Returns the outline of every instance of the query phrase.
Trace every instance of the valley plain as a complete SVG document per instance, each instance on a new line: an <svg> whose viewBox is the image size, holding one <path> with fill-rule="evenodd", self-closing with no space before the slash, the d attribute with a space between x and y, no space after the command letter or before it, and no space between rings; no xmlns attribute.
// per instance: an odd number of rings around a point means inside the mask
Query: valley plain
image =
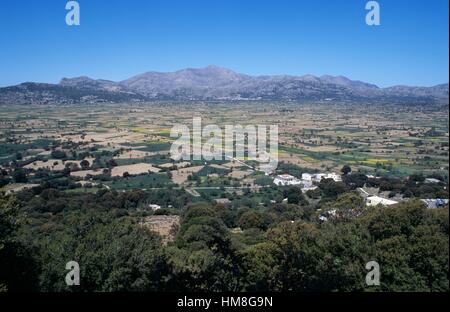
<svg viewBox="0 0 450 312"><path fill-rule="evenodd" d="M245 126L249 124L279 125L279 161L314 170L338 172L344 164L368 175L404 178L415 173L448 176L448 114L442 106L431 107L383 105L366 106L346 104L314 103L297 104L274 102L238 103L204 103L200 102L186 103L157 102L145 104L123 105L119 104L88 106L84 105L74 106L27 107L21 106L0 108L2 145L0 163L7 170L11 161L32 173L39 169L59 171L70 167L70 178L74 181L89 181L109 168L112 181L106 181L105 185L120 189L127 185L119 181L126 171L134 179L143 179L147 175L155 177L150 186L164 187L168 185L184 186L193 184L183 173L203 171L220 172L218 177L213 176L212 180L219 180L224 177L242 186L244 177L252 183L260 173L247 171L245 166L236 166L244 173L230 175L231 169L226 167L230 160L207 162L174 162L169 155L171 143L176 139L170 137L171 127L176 124L182 124L192 128L192 117L201 117L204 125L215 124L222 128L226 124ZM79 163L84 159L90 163L84 168ZM60 154L57 160L54 156L55 152ZM173 172L169 178L167 172Z"/></svg>

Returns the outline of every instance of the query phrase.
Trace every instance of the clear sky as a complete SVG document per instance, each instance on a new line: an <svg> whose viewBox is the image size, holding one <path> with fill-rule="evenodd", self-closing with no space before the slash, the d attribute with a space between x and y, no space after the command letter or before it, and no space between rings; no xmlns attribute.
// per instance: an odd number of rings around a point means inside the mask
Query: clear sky
<svg viewBox="0 0 450 312"><path fill-rule="evenodd" d="M187 67L203 67L210 64L222 66L247 74L338 75L386 86L399 84L428 86L448 82L449 32L449 0L379 0L381 8L381 26L368 27L365 23L365 0L193 0L79 0L81 11L81 26L67 27L65 20L67 0L0 0L0 87L28 81L57 83L62 77L86 75L95 78L121 80L146 71L171 71Z"/></svg>

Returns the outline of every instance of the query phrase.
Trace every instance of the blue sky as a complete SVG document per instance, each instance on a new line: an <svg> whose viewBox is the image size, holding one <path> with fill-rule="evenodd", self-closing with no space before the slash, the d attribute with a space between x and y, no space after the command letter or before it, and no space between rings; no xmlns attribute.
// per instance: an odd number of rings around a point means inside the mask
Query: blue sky
<svg viewBox="0 0 450 312"><path fill-rule="evenodd" d="M146 71L171 71L187 67L203 67L210 64L220 65L246 74L341 75L383 86L401 84L430 86L448 81L449 54L448 29L449 0L380 0L381 12L381 26L370 27L365 24L365 0L279 0L275 1L251 0L79 0L81 11L81 26L70 27L65 24L65 0L2 0L0 4L0 86L11 85L26 81L57 82L63 77L86 75L95 78L121 80Z"/></svg>

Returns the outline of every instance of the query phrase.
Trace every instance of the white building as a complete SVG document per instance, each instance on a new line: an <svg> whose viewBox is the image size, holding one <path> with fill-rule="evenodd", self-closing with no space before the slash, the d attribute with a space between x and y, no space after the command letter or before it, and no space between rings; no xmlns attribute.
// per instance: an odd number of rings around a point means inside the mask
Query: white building
<svg viewBox="0 0 450 312"><path fill-rule="evenodd" d="M302 191L306 191L311 189L313 190L317 188L313 183L315 182L317 183L324 179L331 179L337 182L342 181L341 176L335 173L320 173L314 174L306 173L302 173L301 180L293 176L288 174L284 174L276 176L273 183L279 186L292 185L302 185L303 187Z"/></svg>
<svg viewBox="0 0 450 312"><path fill-rule="evenodd" d="M221 204L226 205L230 203L230 200L227 198L219 198L214 200L217 204Z"/></svg>
<svg viewBox="0 0 450 312"><path fill-rule="evenodd" d="M153 211L155 211L161 209L161 206L156 204L149 204L148 207Z"/></svg>
<svg viewBox="0 0 450 312"><path fill-rule="evenodd" d="M426 178L425 181L427 183L435 184L436 183L440 183L441 181L437 179L433 178Z"/></svg>
<svg viewBox="0 0 450 312"><path fill-rule="evenodd" d="M328 173L330 174L326 174L325 179L332 179L336 182L338 182L342 181L342 179L340 175L335 173Z"/></svg>
<svg viewBox="0 0 450 312"><path fill-rule="evenodd" d="M303 181L311 181L311 183L313 179L313 175L308 173L303 173L301 178L302 178Z"/></svg>
<svg viewBox="0 0 450 312"><path fill-rule="evenodd" d="M342 180L341 176L335 173L319 173L315 174L303 173L302 176L302 180L304 181L319 182L323 179L332 179L336 182L342 181Z"/></svg>
<svg viewBox="0 0 450 312"><path fill-rule="evenodd" d="M293 176L288 174L284 174L276 176L273 182L277 185L279 186L294 185L298 185L302 184L301 180L300 180Z"/></svg>
<svg viewBox="0 0 450 312"><path fill-rule="evenodd" d="M386 199L375 195L373 196L367 197L366 201L366 205L369 206L376 206L380 204L384 206L386 206L393 205L398 203L397 201Z"/></svg>
<svg viewBox="0 0 450 312"><path fill-rule="evenodd" d="M313 190L317 189L317 186L313 184L312 180L306 180L302 179L302 187L301 189L303 193L307 192L309 190ZM303 174L302 177L303 179Z"/></svg>

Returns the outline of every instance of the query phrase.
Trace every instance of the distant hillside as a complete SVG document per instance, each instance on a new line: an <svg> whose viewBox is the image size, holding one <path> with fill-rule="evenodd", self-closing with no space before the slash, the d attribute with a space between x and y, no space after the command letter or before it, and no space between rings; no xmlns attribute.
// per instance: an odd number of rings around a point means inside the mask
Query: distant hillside
<svg viewBox="0 0 450 312"><path fill-rule="evenodd" d="M0 88L0 104L37 104L58 103L69 104L80 103L125 102L161 100L273 100L298 101L317 100L322 101L374 102L399 103L409 104L422 103L448 102L448 83L430 87L395 86L387 88L380 88L373 84L351 80L342 76L331 76L327 75L319 77L310 75L300 76L277 75L273 76L253 76L237 73L231 70L212 65L205 68L196 69L190 68L168 73L154 72L148 72L117 82L106 80L95 80L88 77L63 78L59 84L25 83L15 86Z"/></svg>

